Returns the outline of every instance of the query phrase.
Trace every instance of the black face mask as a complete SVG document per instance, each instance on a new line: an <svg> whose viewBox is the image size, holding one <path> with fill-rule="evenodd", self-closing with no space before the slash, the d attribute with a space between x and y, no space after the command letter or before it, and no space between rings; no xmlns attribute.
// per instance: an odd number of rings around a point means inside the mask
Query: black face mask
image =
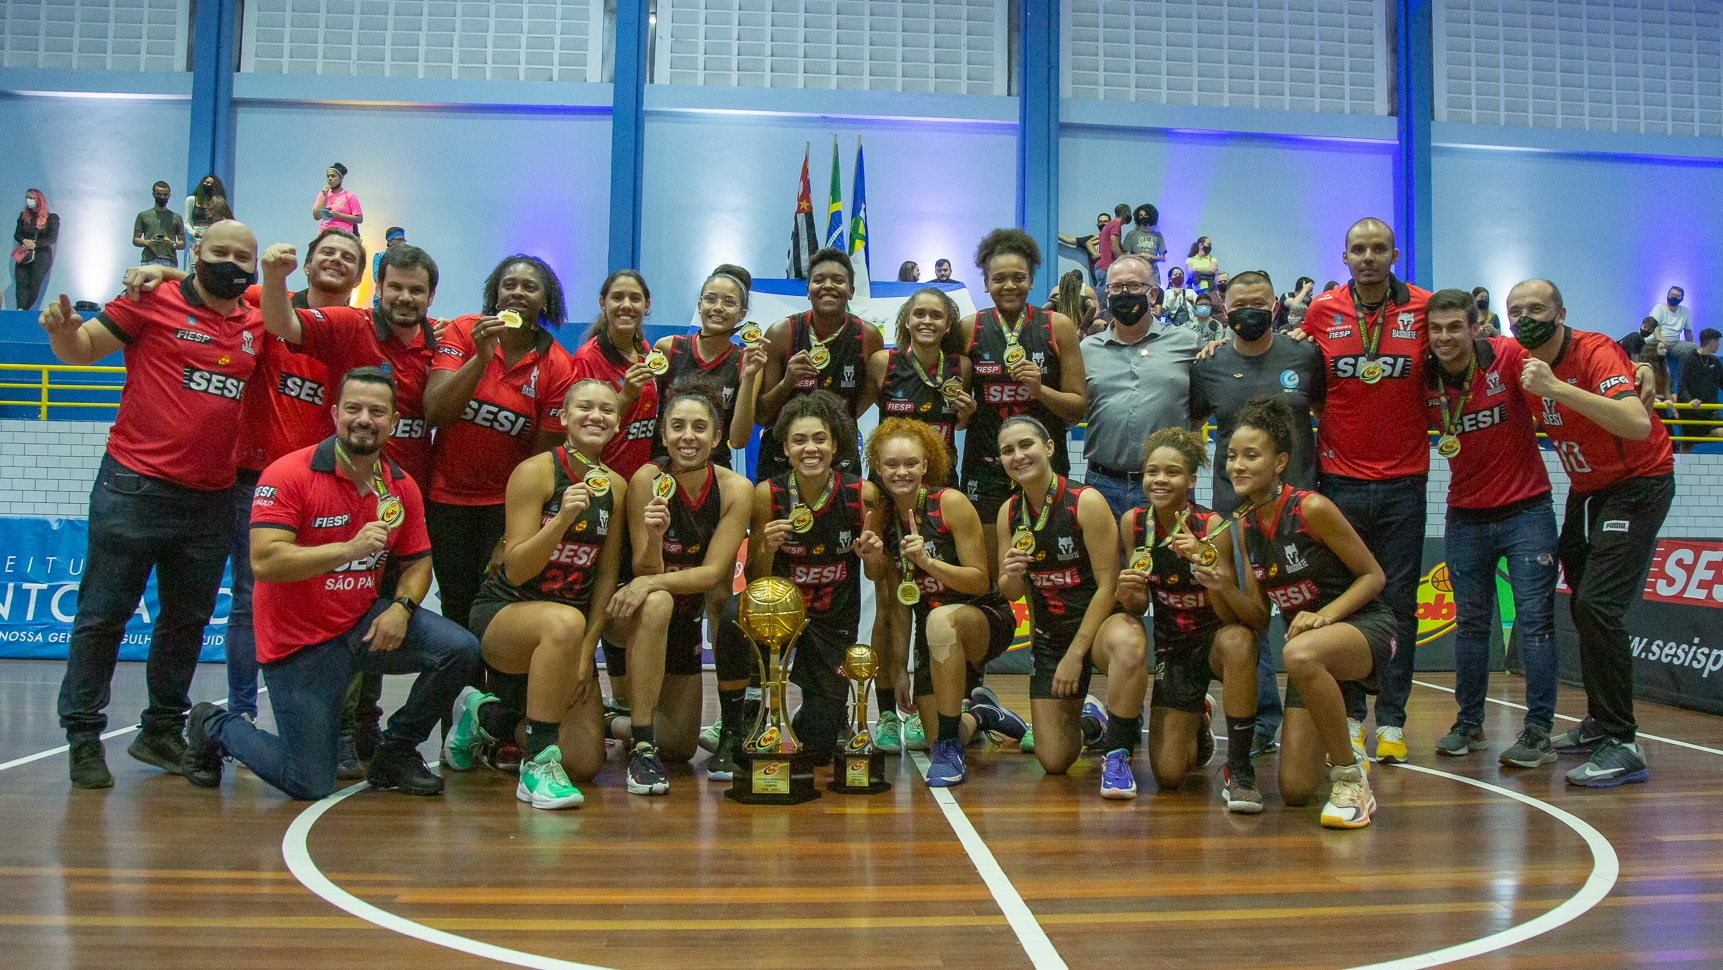
<svg viewBox="0 0 1723 970"><path fill-rule="evenodd" d="M1534 350L1549 342L1557 332L1559 325L1555 319L1546 321L1527 316L1522 316L1514 323L1514 337L1527 350Z"/></svg>
<svg viewBox="0 0 1723 970"><path fill-rule="evenodd" d="M1679 306L1683 301L1683 297L1679 296L1669 296L1666 301L1669 306L1673 308Z"/></svg>
<svg viewBox="0 0 1723 970"><path fill-rule="evenodd" d="M1145 292L1136 294L1124 293L1113 294L1108 297L1109 310L1116 321L1126 327L1139 323L1149 310L1149 295Z"/></svg>
<svg viewBox="0 0 1723 970"><path fill-rule="evenodd" d="M1146 218L1139 218L1135 220L1135 224L1139 227L1145 229L1149 227L1150 223Z"/></svg>
<svg viewBox="0 0 1723 970"><path fill-rule="evenodd" d="M1238 308L1230 311L1227 318L1229 325L1242 340L1254 341L1264 336L1269 330L1272 324L1273 316L1270 311L1256 308Z"/></svg>
<svg viewBox="0 0 1723 970"><path fill-rule="evenodd" d="M169 200L165 197L156 196L154 199L155 206L159 208L162 207L166 207Z"/></svg>
<svg viewBox="0 0 1723 970"><path fill-rule="evenodd" d="M196 263L196 280L210 296L222 300L231 300L240 298L249 286L255 283L257 278L255 271L244 269L232 261L210 261L199 258Z"/></svg>
<svg viewBox="0 0 1723 970"><path fill-rule="evenodd" d="M1476 300L1476 305L1480 313L1488 312L1489 302L1487 298L1480 298Z"/></svg>

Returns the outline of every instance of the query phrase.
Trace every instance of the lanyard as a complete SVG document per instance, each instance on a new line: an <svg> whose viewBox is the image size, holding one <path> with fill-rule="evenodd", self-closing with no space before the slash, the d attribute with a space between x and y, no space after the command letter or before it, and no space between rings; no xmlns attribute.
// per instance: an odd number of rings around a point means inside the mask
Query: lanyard
<svg viewBox="0 0 1723 970"><path fill-rule="evenodd" d="M1026 493L1022 504L1021 529L1027 529L1037 533L1045 526L1050 516L1052 505L1062 481L1058 475L1054 474L1051 479L1041 510L1032 527L1030 524L1028 502Z"/></svg>
<svg viewBox="0 0 1723 970"><path fill-rule="evenodd" d="M374 469L371 490L381 499L387 498L389 494L382 472L381 459L380 457L378 463ZM341 442L337 440L335 445L336 457L350 468L355 467L352 458Z"/></svg>
<svg viewBox="0 0 1723 970"><path fill-rule="evenodd" d="M835 471L830 470L828 480L820 497L810 508L810 512L817 514L822 510L834 492L837 476ZM792 509L801 504L797 483L796 475L793 471L789 478L790 505Z"/></svg>
<svg viewBox="0 0 1723 970"><path fill-rule="evenodd" d="M1014 327L1006 323L995 307L994 316L1000 326L1008 345L1020 345L1021 332L1031 313L1031 308L1025 304L1024 311Z"/></svg>
<svg viewBox="0 0 1723 970"><path fill-rule="evenodd" d="M1474 352L1467 369L1460 397L1451 412L1445 381L1439 384L1442 419L1442 429L1445 435L1457 435L1463 414L1472 394L1477 367L1477 358ZM1438 382L1443 379L1438 375Z"/></svg>
<svg viewBox="0 0 1723 970"><path fill-rule="evenodd" d="M916 501L908 516L905 516L903 521L904 535L908 534L914 529L916 520L924 509L927 490L925 486L921 486L918 490ZM904 583L913 583L915 568L913 562L907 557L902 557L901 562Z"/></svg>
<svg viewBox="0 0 1723 970"><path fill-rule="evenodd" d="M1163 547L1170 546L1172 539L1187 529L1187 521L1191 510L1187 507L1175 513L1176 518L1173 529L1161 540L1157 543L1150 543ZM1151 519L1155 532L1159 532L1159 520L1153 517L1153 512L1151 508Z"/></svg>
<svg viewBox="0 0 1723 970"><path fill-rule="evenodd" d="M930 388L939 389L943 386L938 378L944 371L945 353L941 350L933 379L929 377L912 345L906 351L920 380Z"/></svg>
<svg viewBox="0 0 1723 970"><path fill-rule="evenodd" d="M1375 328L1369 328L1368 318L1356 290L1356 283L1352 282L1348 288L1353 301L1359 335L1363 343L1364 354L1368 360L1374 361L1378 355L1377 351L1382 333L1385 328L1389 315L1394 309L1391 299L1391 291L1385 292L1379 319Z"/></svg>

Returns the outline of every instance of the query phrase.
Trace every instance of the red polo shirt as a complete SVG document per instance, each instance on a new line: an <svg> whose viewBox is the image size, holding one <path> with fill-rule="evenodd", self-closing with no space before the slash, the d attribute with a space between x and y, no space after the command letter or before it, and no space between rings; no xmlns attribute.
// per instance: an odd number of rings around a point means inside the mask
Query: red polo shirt
<svg viewBox="0 0 1723 970"><path fill-rule="evenodd" d="M435 336L426 344L428 330L417 331L409 342L402 342L391 327L370 308L332 307L298 310L304 354L325 363L333 384L354 368L370 366L388 371L395 381L397 420L385 449L385 456L411 475L424 493L431 486L432 438L424 414L423 396L436 345Z"/></svg>
<svg viewBox="0 0 1723 970"><path fill-rule="evenodd" d="M264 352L258 356L257 367L242 399L241 432L235 456L239 467L260 472L288 452L316 443L334 433L327 370L321 362L296 351L280 337L264 335ZM247 290L246 301L258 306L262 288L254 286ZM291 294L295 307L307 306L307 290Z"/></svg>
<svg viewBox="0 0 1723 970"><path fill-rule="evenodd" d="M626 480L651 459L652 441L657 427L659 398L657 383L656 379L644 385L632 406L621 417L618 431L605 447L601 456L603 463L623 476ZM573 381L595 378L609 383L620 391L631 362L606 341L601 342L594 336L572 355Z"/></svg>
<svg viewBox="0 0 1723 970"><path fill-rule="evenodd" d="M1536 439L1536 429L1518 382L1526 354L1512 338L1497 337L1474 342L1476 369L1464 411L1458 411L1462 388L1444 383L1440 365L1432 359L1428 364L1430 385L1427 396L1427 417L1431 428L1444 432L1441 399L1446 396L1450 416L1456 417L1461 451L1448 461L1451 475L1447 504L1454 509L1494 509L1517 504L1552 491Z"/></svg>
<svg viewBox="0 0 1723 970"><path fill-rule="evenodd" d="M226 489L235 481L235 451L240 429L242 396L264 346L261 313L242 300L224 317L206 307L190 276L177 286L161 285L135 301L123 298L110 302L96 319L125 344L123 353L127 373L116 418L109 435L107 451L129 470L202 491Z"/></svg>
<svg viewBox="0 0 1723 970"><path fill-rule="evenodd" d="M1429 463L1425 413L1425 369L1429 346L1424 311L1430 292L1390 277L1387 298L1381 308L1365 316L1353 300L1352 286L1338 287L1316 297L1310 304L1302 327L1323 353L1328 374L1326 400L1318 432L1318 447L1322 472L1372 481L1428 473ZM1369 386L1356 376L1366 359L1361 315L1368 328L1381 330L1375 352L1385 374L1379 382Z"/></svg>
<svg viewBox="0 0 1723 970"><path fill-rule="evenodd" d="M328 641L352 629L378 597L378 581L389 558L409 562L428 554L430 548L420 492L412 480L386 460L381 465L387 490L402 501L404 516L401 525L390 531L385 550L363 560L342 564L328 572L295 582L256 582L253 599L257 662L266 664L286 658L300 649ZM295 451L266 468L254 493L251 521L253 530L264 528L285 529L295 534L295 544L306 547L349 541L366 524L377 519L379 498L371 491L362 492L336 467L335 440L332 436L318 444Z"/></svg>
<svg viewBox="0 0 1723 970"><path fill-rule="evenodd" d="M504 504L508 478L518 463L531 455L538 432L562 433L561 407L572 380L572 359L542 327L537 333L535 346L509 369L500 348L493 356L458 421L437 431L430 501L459 505L487 505ZM469 314L450 321L433 360L432 370L457 371L476 351L470 333L479 316Z"/></svg>
<svg viewBox="0 0 1723 970"><path fill-rule="evenodd" d="M1563 404L1525 392L1525 396L1569 475L1573 492L1592 493L1631 477L1653 477L1673 474L1672 442L1660 418L1653 413L1651 435L1643 441L1622 440ZM1551 367L1556 379L1611 399L1636 396L1633 365L1619 344L1601 333L1564 328L1563 346Z"/></svg>

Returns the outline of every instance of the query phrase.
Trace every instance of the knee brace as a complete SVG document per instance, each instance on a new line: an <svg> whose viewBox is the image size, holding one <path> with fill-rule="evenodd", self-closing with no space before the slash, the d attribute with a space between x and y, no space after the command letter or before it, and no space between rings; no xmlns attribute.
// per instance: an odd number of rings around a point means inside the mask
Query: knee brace
<svg viewBox="0 0 1723 970"><path fill-rule="evenodd" d="M957 645L959 635L950 621L950 612L946 607L930 612L926 626L926 639L931 660L935 663L945 663L950 659Z"/></svg>

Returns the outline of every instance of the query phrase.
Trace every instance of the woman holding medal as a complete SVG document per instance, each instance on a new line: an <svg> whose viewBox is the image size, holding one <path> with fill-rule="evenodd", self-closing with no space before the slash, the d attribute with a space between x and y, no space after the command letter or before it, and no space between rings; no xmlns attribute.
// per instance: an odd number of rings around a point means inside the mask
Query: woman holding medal
<svg viewBox="0 0 1723 970"><path fill-rule="evenodd" d="M1252 566L1240 591L1235 573L1216 557L1208 565L1205 545L1193 539L1175 540L1175 549L1195 561L1191 575L1209 591L1215 603L1254 629L1266 628L1271 601L1289 620L1283 655L1288 677L1279 774L1281 796L1288 806L1304 806L1321 785L1325 754L1332 791L1320 815L1323 827L1358 828L1368 825L1376 806L1362 758L1353 746L1340 682L1352 680L1370 692L1398 645L1394 614L1376 598L1384 584L1384 572L1338 508L1322 495L1289 487L1280 480L1290 456L1293 422L1289 405L1276 397L1257 399L1241 409L1228 449L1228 472L1237 494L1250 502L1239 520Z"/></svg>
<svg viewBox="0 0 1723 970"><path fill-rule="evenodd" d="M763 330L757 323L742 323L748 310L750 279L740 267L723 264L703 283L697 305L700 327L697 334L676 334L659 338L653 350L667 359L666 372L657 379L660 403L666 401L672 385L696 378L715 385L720 393L720 441L711 454L712 461L730 469L732 448L746 448L753 432L758 379L766 359ZM654 437L652 453L655 460L667 454L664 437ZM741 348L730 341L740 328Z"/></svg>
<svg viewBox="0 0 1723 970"><path fill-rule="evenodd" d="M1092 488L1068 481L1053 468L1056 443L1045 427L1032 416L1018 415L1005 420L997 435L999 463L1020 490L1001 505L996 518L997 543L1001 551L999 592L1008 600L1027 596L1031 612L1033 670L1030 682L1031 711L1036 730L1034 753L1049 774L1064 774L1084 747L1080 716L1093 666L1107 672L1116 664L1133 662L1095 639L1113 606L1119 566L1117 524L1103 496ZM1140 646L1134 662L1142 667Z"/></svg>
<svg viewBox="0 0 1723 970"><path fill-rule="evenodd" d="M794 729L819 765L830 761L843 725L850 687L839 671L846 650L856 642L863 564L871 581L883 577L890 566L875 524L878 493L872 483L832 467L839 441L852 440L855 434L842 401L832 393L818 390L792 398L780 411L775 430L791 469L757 485L753 493L747 580L775 574L795 583L804 597L807 625L796 641L792 681L801 688L803 704ZM731 596L725 606L715 654L722 729L717 751L707 765L713 780L729 780L736 769L735 756L751 723L745 716L746 691L757 672L756 650L736 624L739 596Z"/></svg>
<svg viewBox="0 0 1723 970"><path fill-rule="evenodd" d="M967 778L962 747L978 732L996 731L1019 741L1026 730L1022 718L998 705L990 691L967 691L969 680L1008 649L1017 624L1012 608L988 582L980 520L972 505L957 489L941 487L952 467L949 454L933 425L912 419L888 418L869 436L867 461L891 501L882 513L883 541L897 568L884 585L892 586L898 603L914 610L916 622L914 697L922 723L938 726L931 738L933 757L926 781L934 788L960 784Z"/></svg>
<svg viewBox="0 0 1723 970"><path fill-rule="evenodd" d="M517 798L543 810L579 806L583 796L569 778L591 779L605 761L601 697L593 658L625 545L626 481L595 458L618 431L619 395L607 381L588 378L573 383L563 403L567 435L564 444L523 461L510 476L501 562L491 570L472 606L470 629L479 637L485 662L501 676L493 678L500 696L469 691L455 703L456 723L444 742L443 763L456 771L470 769L481 745L513 740L524 717L525 726Z"/></svg>
<svg viewBox="0 0 1723 970"><path fill-rule="evenodd" d="M1041 257L1036 241L1019 229L992 230L979 244L975 258L995 307L980 311L963 323L963 340L973 367L975 411L968 425L962 465L962 486L984 520L991 521L1013 490L1014 476L1007 472L995 447L1004 422L1013 416L1028 415L1049 432L1052 448L1049 458L1053 475L1069 474L1066 424L1083 420L1087 406L1085 375L1076 326L1068 317L1030 306L1028 298ZM994 535L985 529L990 568L1001 562Z"/></svg>
<svg viewBox="0 0 1723 970"><path fill-rule="evenodd" d="M650 308L650 292L641 274L626 268L609 274L600 287L598 315L591 327L590 337L573 355L575 379L594 378L609 382L618 390L621 419L618 433L604 449L601 460L627 480L651 459L659 399L658 378L669 372L669 360L665 353L647 347L641 330Z"/></svg>
<svg viewBox="0 0 1723 970"><path fill-rule="evenodd" d="M1141 619L1152 603L1155 652L1153 697L1150 706L1150 763L1160 789L1176 789L1189 771L1206 766L1214 751L1207 692L1211 677L1222 679L1229 745L1223 797L1232 812L1256 813L1263 807L1249 756L1255 728L1256 696L1256 646L1253 632L1238 624L1232 611L1209 595L1193 578L1191 565L1214 553L1213 569L1230 573L1234 568L1233 545L1224 519L1188 499L1207 457L1202 435L1177 427L1156 431L1143 444L1143 490L1149 505L1127 511L1119 523L1127 567L1119 575L1118 600L1124 611L1108 618L1096 640L1117 656L1143 658L1145 643ZM1124 776L1128 778L1130 750L1137 740L1140 721L1134 716L1127 725L1112 697L1112 684L1122 673L1109 672L1108 753L1103 779L1115 772L1114 757L1122 756ZM1140 702L1147 674L1138 664L1124 700ZM1113 788L1134 794L1135 784Z"/></svg>
<svg viewBox="0 0 1723 970"><path fill-rule="evenodd" d="M639 469L631 480L627 504L635 578L610 598L606 641L626 644L632 704L628 726L630 749L627 789L633 794L664 794L668 789L657 744L671 762L686 762L694 756L702 706L702 617L720 615L751 512L752 484L742 476L716 464L715 448L725 437L716 387L698 380L673 384L665 401L661 436L669 454Z"/></svg>

